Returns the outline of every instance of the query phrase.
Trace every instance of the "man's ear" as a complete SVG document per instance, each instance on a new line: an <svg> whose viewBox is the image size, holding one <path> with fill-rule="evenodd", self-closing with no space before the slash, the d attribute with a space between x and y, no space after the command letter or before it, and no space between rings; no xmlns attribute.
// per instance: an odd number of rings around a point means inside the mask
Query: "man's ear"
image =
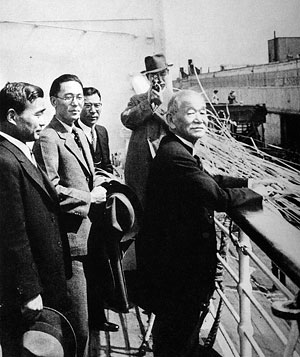
<svg viewBox="0 0 300 357"><path fill-rule="evenodd" d="M15 125L16 125L16 121L18 117L18 116L15 110L13 109L9 109L7 113L7 121L12 124Z"/></svg>
<svg viewBox="0 0 300 357"><path fill-rule="evenodd" d="M166 115L166 120L168 125L171 129L175 129L176 127L174 123L174 114L168 113Z"/></svg>
<svg viewBox="0 0 300 357"><path fill-rule="evenodd" d="M53 107L56 108L57 104L57 98L53 96L51 96L50 99L50 101Z"/></svg>

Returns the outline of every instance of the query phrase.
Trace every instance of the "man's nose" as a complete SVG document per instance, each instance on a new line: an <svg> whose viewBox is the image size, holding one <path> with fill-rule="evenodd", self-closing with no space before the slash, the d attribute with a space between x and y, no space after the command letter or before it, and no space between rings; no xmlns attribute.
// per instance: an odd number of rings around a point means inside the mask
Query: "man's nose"
<svg viewBox="0 0 300 357"><path fill-rule="evenodd" d="M196 111L195 119L200 122L204 122L206 117L207 116L199 111Z"/></svg>

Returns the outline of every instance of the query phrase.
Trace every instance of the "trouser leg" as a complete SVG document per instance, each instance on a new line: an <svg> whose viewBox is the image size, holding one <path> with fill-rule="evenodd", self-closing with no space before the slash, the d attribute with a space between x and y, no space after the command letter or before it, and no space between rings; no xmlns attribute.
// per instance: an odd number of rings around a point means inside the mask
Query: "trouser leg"
<svg viewBox="0 0 300 357"><path fill-rule="evenodd" d="M74 329L77 341L77 357L85 356L85 351L87 347L89 334L88 323L87 293L87 289L86 278L84 271L84 261L85 257L76 259L76 256L72 261L72 268L73 274L72 278L67 281L68 292L70 296L72 303L71 309L66 313L66 316L69 320Z"/></svg>
<svg viewBox="0 0 300 357"><path fill-rule="evenodd" d="M171 356L176 357L182 357L187 355L190 339L197 324L199 318L200 310L199 306L181 306L167 313L157 314L153 328L153 351L155 357L167 357ZM199 338L194 338L192 343L196 346L199 342Z"/></svg>
<svg viewBox="0 0 300 357"><path fill-rule="evenodd" d="M21 322L22 320L21 313L17 311L14 311L10 314L5 316L0 319L0 342L2 349L2 356L0 352L0 356L7 357L19 357L21 354L21 343L22 335L24 331L24 327Z"/></svg>

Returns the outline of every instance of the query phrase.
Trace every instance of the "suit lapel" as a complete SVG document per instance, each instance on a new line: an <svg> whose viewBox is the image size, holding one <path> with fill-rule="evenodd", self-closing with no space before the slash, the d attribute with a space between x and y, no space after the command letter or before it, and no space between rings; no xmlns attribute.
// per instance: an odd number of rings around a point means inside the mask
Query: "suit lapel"
<svg viewBox="0 0 300 357"><path fill-rule="evenodd" d="M51 127L57 132L59 137L63 141L65 146L76 158L84 169L89 175L93 175L93 169L87 153L89 149L87 141L84 134L78 129L79 136L83 146L83 150L85 151L85 157L77 145L71 133L69 133L63 125L54 117L51 122Z"/></svg>
<svg viewBox="0 0 300 357"><path fill-rule="evenodd" d="M104 158L105 152L105 146L104 148L105 138L104 133L100 127L96 125L95 128L96 133L97 135L97 139L100 149L100 153L102 157L103 158Z"/></svg>
<svg viewBox="0 0 300 357"><path fill-rule="evenodd" d="M41 170L35 167L29 159L25 156L23 152L14 145L11 143L6 139L2 140L2 145L8 149L16 158L19 162L23 169L26 173L47 195L47 196L53 200L55 200L53 196L53 189L48 190L48 187L46 187L45 182L49 182L50 181L41 174L40 173ZM49 186L50 188L50 183Z"/></svg>
<svg viewBox="0 0 300 357"><path fill-rule="evenodd" d="M192 155L193 155L193 149L181 141L176 135L172 133L168 133L162 140L162 142L167 141L175 141L179 143Z"/></svg>
<svg viewBox="0 0 300 357"><path fill-rule="evenodd" d="M93 160L91 152L90 145L87 138L83 131L80 129L78 129L78 133L83 147L83 153L85 160L85 162L89 170L90 174L93 174L94 170L94 167Z"/></svg>

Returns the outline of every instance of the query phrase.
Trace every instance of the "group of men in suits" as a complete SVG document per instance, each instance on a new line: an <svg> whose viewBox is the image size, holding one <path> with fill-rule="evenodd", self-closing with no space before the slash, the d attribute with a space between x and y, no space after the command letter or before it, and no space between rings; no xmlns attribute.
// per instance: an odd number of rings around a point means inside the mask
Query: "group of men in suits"
<svg viewBox="0 0 300 357"><path fill-rule="evenodd" d="M105 317L101 284L95 284L94 264L88 257L96 240L98 249L97 276L104 279L109 270L104 242L99 244L102 225L103 204L106 200L106 188L102 184L112 171L109 155L107 130L96 125L101 111L101 94L94 88L84 88L76 75L66 74L55 79L50 88L50 99L55 111L54 117L44 129L42 119L45 108L42 89L27 83L9 83L0 91L0 275L0 338L4 357L20 356L20 340L24 326L20 321L31 322L46 305L64 312L74 327L78 344L77 357L86 356L89 328L117 332L118 326L107 321ZM164 124L164 134L155 137L161 142L154 158L148 145L147 149L151 158L147 164L146 190L141 191L145 208L142 227L136 241L137 263L140 276L145 283L141 290L141 305L156 315L153 332L154 356L192 356L194 352L191 340L201 311L212 295L216 268L216 237L214 225L214 211L225 211L246 203L261 206L262 196L247 187L261 192L263 182L223 176L212 177L204 171L199 158L194 156L195 143L205 135L208 123L203 95L193 91L183 90L174 94L169 102ZM141 127L146 143L151 129L157 134L154 123L158 118L152 115L162 103L158 95L147 104L140 98L132 98L132 105L121 114L125 123L135 119L142 123ZM164 55L147 60L147 66L153 75L168 68ZM27 143L35 140L32 153ZM138 177L141 171L137 170L134 175ZM144 108L148 115L141 115ZM135 109L133 102L139 103Z"/></svg>
<svg viewBox="0 0 300 357"><path fill-rule="evenodd" d="M50 90L50 99L55 111L54 117L44 129L43 116L45 110L43 89L27 83L7 83L0 93L0 225L1 229L0 252L1 271L0 288L0 339L4 357L20 356L20 339L25 327L20 322L30 323L46 305L65 313L74 328L77 340L77 357L88 355L88 344L89 328L108 331L118 331L118 325L108 322L104 313L103 291L95 290L90 281L96 278L88 257L88 241L103 239L99 253L103 266L103 270L108 272L104 240L101 236L101 219L107 190L100 184L106 180L103 171L112 173L108 144L108 136L105 128L96 124L101 111L101 95L96 88L84 88L78 76L66 74L55 79ZM34 141L33 153L27 143ZM97 277L104 278L98 270Z"/></svg>

